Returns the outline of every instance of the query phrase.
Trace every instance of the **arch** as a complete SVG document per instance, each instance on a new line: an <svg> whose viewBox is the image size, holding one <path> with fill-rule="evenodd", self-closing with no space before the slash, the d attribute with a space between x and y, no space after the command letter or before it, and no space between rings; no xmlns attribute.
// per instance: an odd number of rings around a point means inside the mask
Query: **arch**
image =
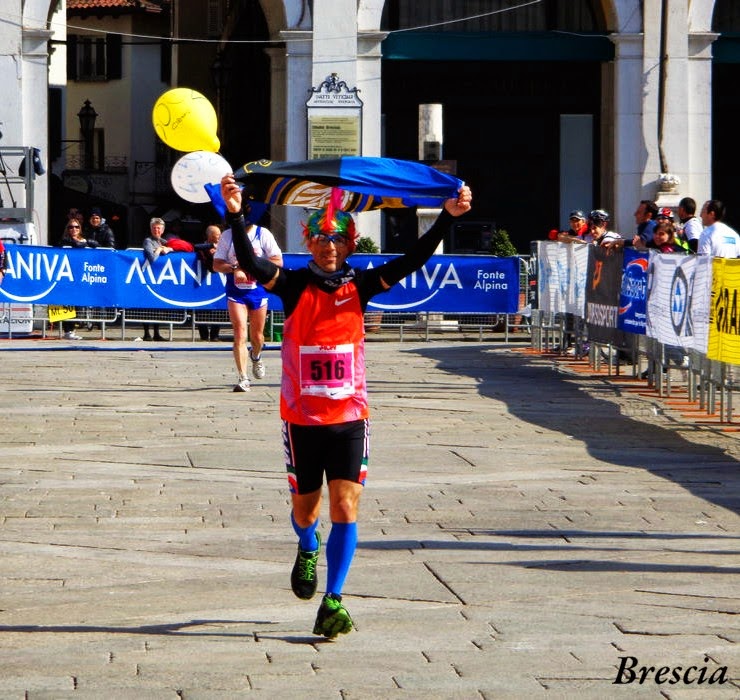
<svg viewBox="0 0 740 700"><path fill-rule="evenodd" d="M638 33L642 31L643 23L642 1L638 0L601 0L601 4L604 11L608 29L613 32L624 33Z"/></svg>
<svg viewBox="0 0 740 700"><path fill-rule="evenodd" d="M712 19L714 12L715 0L692 0L689 6L688 13L688 33L710 32L712 25Z"/></svg>
<svg viewBox="0 0 740 700"><path fill-rule="evenodd" d="M47 29L57 4L54 0L26 0L22 5L22 26L25 28L40 28Z"/></svg>
<svg viewBox="0 0 740 700"><path fill-rule="evenodd" d="M358 5L358 29L361 31L378 31L380 28L382 15L385 4L385 0L359 0Z"/></svg>

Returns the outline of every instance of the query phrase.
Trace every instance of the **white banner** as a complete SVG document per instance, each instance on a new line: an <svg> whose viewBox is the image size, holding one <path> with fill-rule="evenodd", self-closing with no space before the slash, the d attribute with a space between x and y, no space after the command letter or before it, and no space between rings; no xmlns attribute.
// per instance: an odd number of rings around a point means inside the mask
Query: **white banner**
<svg viewBox="0 0 740 700"><path fill-rule="evenodd" d="M648 289L646 334L664 344L683 347L705 353L707 349L710 296L711 292L711 258L707 256L688 256L673 254L662 254L651 251L648 275Z"/></svg>
<svg viewBox="0 0 740 700"><path fill-rule="evenodd" d="M565 244L569 249L569 267L571 271L570 278L568 305L567 310L576 316L583 318L585 317L585 294L587 281L589 245L585 244L571 243L573 244Z"/></svg>
<svg viewBox="0 0 740 700"><path fill-rule="evenodd" d="M588 263L588 245L583 244L540 241L538 245L538 274L539 310L550 313L570 313L583 318L585 306L585 291Z"/></svg>

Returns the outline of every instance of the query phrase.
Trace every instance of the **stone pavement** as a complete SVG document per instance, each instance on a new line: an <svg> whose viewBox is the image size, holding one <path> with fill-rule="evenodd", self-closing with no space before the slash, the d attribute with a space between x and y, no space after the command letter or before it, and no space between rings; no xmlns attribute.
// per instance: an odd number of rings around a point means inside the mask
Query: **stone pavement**
<svg viewBox="0 0 740 700"><path fill-rule="evenodd" d="M310 634L319 600L299 601L290 592L289 575L295 552L281 452L278 400L279 355L274 347L265 353L269 376L248 394L235 394L229 344L36 341L1 341L3 436L0 463L0 697L24 700L302 698L740 698L739 555L740 436L677 420L650 399L511 345L444 342L373 342L367 347L374 430L370 472L361 508L359 548L344 591L358 630L331 642ZM614 684L620 664L634 663L640 666L685 669L640 683Z"/></svg>

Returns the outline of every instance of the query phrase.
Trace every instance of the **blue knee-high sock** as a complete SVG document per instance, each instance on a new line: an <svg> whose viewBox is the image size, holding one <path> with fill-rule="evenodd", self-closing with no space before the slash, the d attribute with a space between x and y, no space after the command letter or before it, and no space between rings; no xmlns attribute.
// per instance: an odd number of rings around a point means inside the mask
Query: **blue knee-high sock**
<svg viewBox="0 0 740 700"><path fill-rule="evenodd" d="M291 513L291 521L293 528L299 539L299 546L302 551L315 551L318 547L318 541L315 533L319 523L319 518L312 524L305 528L300 527L296 522L292 510Z"/></svg>
<svg viewBox="0 0 740 700"><path fill-rule="evenodd" d="M341 595L344 583L354 556L358 539L357 532L357 523L337 523L333 522L326 547L327 565L327 585L326 592Z"/></svg>

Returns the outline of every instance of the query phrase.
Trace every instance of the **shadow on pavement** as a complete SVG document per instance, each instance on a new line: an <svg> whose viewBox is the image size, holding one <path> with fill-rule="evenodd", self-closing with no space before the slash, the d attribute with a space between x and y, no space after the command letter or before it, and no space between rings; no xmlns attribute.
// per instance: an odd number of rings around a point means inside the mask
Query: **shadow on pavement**
<svg viewBox="0 0 740 700"><path fill-rule="evenodd" d="M522 420L549 430L561 432L583 442L591 455L604 463L645 470L678 484L697 496L736 513L740 511L740 463L724 449L687 440L672 426L666 427L651 419L655 415L649 402L640 402L640 416L625 415L623 407L613 401L592 395L597 392L617 397L620 390L604 381L589 379L586 387L583 377L559 373L549 361L537 356L521 354L500 346L472 344L451 347L432 345L399 350L401 354L414 354L436 361L437 368L456 376L466 376L475 380L481 396L505 402L509 412ZM675 424L688 430L694 426Z"/></svg>

